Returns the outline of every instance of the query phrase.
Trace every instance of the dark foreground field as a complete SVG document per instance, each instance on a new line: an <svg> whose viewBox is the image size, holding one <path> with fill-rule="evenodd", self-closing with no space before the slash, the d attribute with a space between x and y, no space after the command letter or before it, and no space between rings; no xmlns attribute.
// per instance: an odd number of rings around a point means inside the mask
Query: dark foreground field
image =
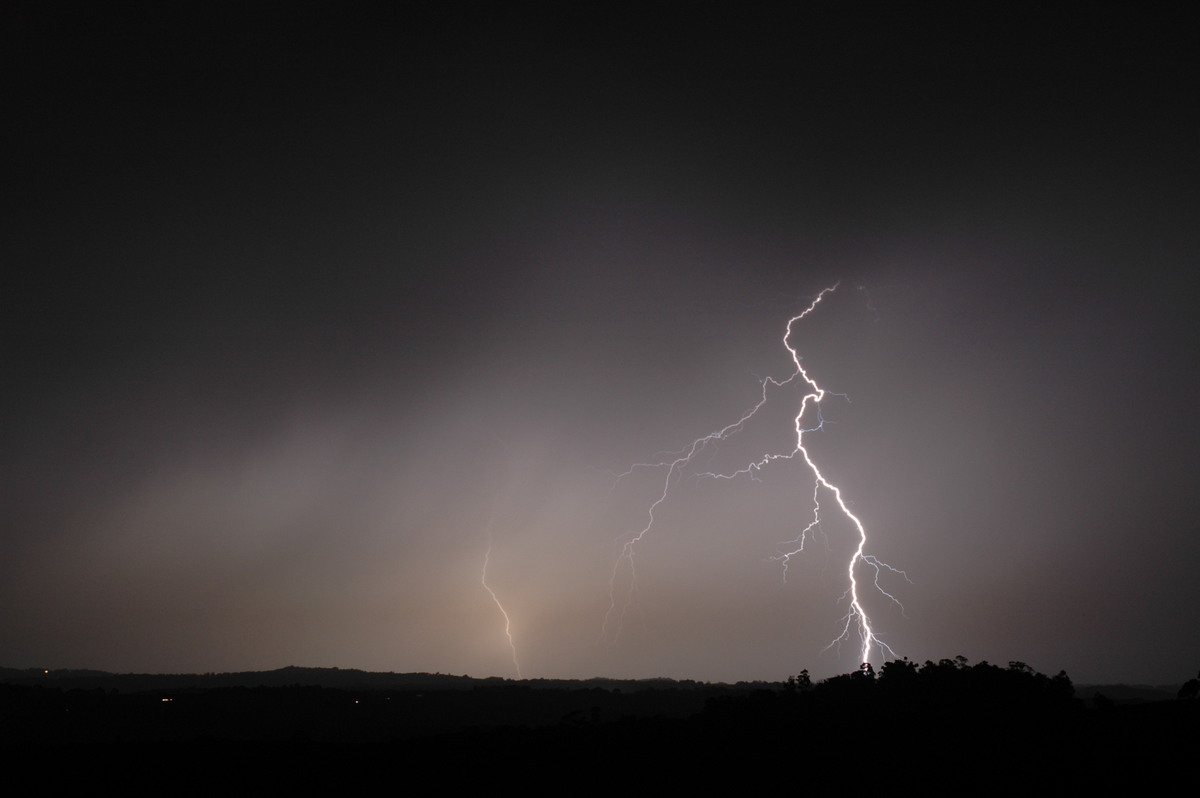
<svg viewBox="0 0 1200 798"><path fill-rule="evenodd" d="M668 681L511 682L425 674L404 675L291 668L266 673L193 676L144 676L75 672L0 671L0 733L9 773L39 792L111 785L177 792L340 791L352 786L421 791L481 787L590 792L601 785L637 790L685 786L704 788L968 792L1004 787L1026 790L1136 783L1174 787L1195 784L1200 745L1200 700L1171 699L1123 703L1101 698L1079 699L1065 674L1049 678L1015 662L1004 668L958 659L918 665L901 661L811 684L804 673L788 682L717 685Z"/></svg>

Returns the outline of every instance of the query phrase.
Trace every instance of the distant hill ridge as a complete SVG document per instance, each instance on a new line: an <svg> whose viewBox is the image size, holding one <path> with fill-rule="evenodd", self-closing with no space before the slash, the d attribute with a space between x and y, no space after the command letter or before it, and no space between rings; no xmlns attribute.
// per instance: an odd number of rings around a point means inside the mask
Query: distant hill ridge
<svg viewBox="0 0 1200 798"><path fill-rule="evenodd" d="M384 690L469 690L480 686L521 685L543 689L570 689L641 690L659 688L684 688L701 685L695 681L660 678L633 680L594 678L584 680L540 679L511 680L498 677L479 678L437 673L412 673L372 672L355 669L289 666L273 670L214 673L166 674L115 673L86 669L19 669L0 667L0 683L49 686L64 689L102 689L123 692L241 687L315 686L339 689ZM767 686L774 683L739 683L745 686Z"/></svg>
<svg viewBox="0 0 1200 798"><path fill-rule="evenodd" d="M0 667L0 683L56 687L62 689L101 689L132 693L168 690L247 687L313 686L352 690L468 690L483 686L518 685L541 689L596 689L629 691L714 686L692 680L676 680L664 677L641 679L618 679L595 677L583 680L557 679L514 679L421 672L398 673L324 667L285 666L276 670L179 674L118 673L89 669L23 669ZM1177 695L1180 685L1131 685L1122 683L1107 685L1075 685L1075 696L1086 701L1098 692L1117 703L1133 703L1171 699ZM730 685L745 688L779 688L783 683L756 681Z"/></svg>

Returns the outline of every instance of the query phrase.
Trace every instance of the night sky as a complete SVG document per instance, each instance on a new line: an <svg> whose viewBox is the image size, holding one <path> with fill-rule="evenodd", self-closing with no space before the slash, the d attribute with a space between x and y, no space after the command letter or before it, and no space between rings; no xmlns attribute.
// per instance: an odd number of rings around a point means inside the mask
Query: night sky
<svg viewBox="0 0 1200 798"><path fill-rule="evenodd" d="M1084 10L946 15L910 10L751 15L728 4L528 14L507 8L410 11L320 3L197 4L191 13L150 4L37 4L4 10L0 243L4 421L0 460L0 665L181 673L312 666L516 676L500 612L480 580L490 540L487 581L506 610L524 676L766 679L845 672L858 665L858 643L824 649L840 632L851 540L836 518L784 575L776 557L810 520L813 482L800 463L782 461L753 479L715 481L694 475L793 447L797 392L777 390L756 422L674 481L637 553L637 586L619 636L602 634L615 560L663 487L662 469L612 478L735 421L761 397L761 379L791 373L783 328L821 289L838 284L790 338L810 375L827 389L823 428L804 440L869 530L868 551L908 574L881 581L904 606L866 595L875 630L899 656L1022 662L1081 681L1183 682L1200 668L1200 420L1195 272L1200 250L1196 48L1181 20Z"/></svg>

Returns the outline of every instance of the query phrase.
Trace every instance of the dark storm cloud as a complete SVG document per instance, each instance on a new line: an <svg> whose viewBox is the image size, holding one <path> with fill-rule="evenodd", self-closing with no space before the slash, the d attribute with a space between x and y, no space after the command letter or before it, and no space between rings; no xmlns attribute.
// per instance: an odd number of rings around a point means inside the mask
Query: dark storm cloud
<svg viewBox="0 0 1200 798"><path fill-rule="evenodd" d="M680 15L378 15L317 4L298 10L261 4L248 11L20 11L5 51L12 116L5 159L3 327L6 375L0 657L6 664L213 671L298 664L505 674L512 667L494 606L479 582L489 522L494 534L489 581L511 614L525 672L537 675L665 675L735 679L852 668L854 645L821 655L842 614L844 536L792 563L786 584L772 555L802 527L812 489L788 466L756 483L679 482L639 555L639 593L621 644L598 646L618 539L643 525L657 486L609 476L729 423L756 400L761 377L788 373L781 326L824 286L844 282L793 341L821 383L850 397L824 408L832 422L812 444L872 532L872 550L911 575L894 587L907 613L875 598L870 606L889 645L913 658L1017 659L1084 678L1168 680L1193 671L1199 651L1176 631L1195 605L1195 330L1184 276L1195 255L1195 131L1179 111L1195 86L1169 20L900 16L847 22L824 15L747 19L714 9ZM787 434L788 408L774 405L747 441Z"/></svg>

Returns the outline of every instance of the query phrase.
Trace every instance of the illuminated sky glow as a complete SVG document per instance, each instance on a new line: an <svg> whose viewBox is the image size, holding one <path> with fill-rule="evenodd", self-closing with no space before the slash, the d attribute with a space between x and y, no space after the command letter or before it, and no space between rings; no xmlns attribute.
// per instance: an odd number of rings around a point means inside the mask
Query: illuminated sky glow
<svg viewBox="0 0 1200 798"><path fill-rule="evenodd" d="M1200 434L1195 301L1200 132L1185 112L1200 70L1179 20L1004 11L846 20L819 11L751 19L720 10L526 16L510 9L459 17L314 4L191 11L20 10L3 26L7 99L0 311L5 382L0 470L0 665L128 671L224 671L301 665L512 676L594 676L777 680L807 667L815 678L856 668L862 652L844 594L850 561L862 587L884 561L883 588L859 593L878 639L909 659L1019 660L1084 681L1185 681L1200 667L1200 638L1184 634L1200 604ZM673 482L660 468L613 481L633 463L672 462L665 451L738 419L769 389L770 401L720 447L705 446ZM784 378L800 365L826 393L803 451L738 479L710 479L796 445L795 414L810 384ZM653 532L636 543L636 587L613 561L653 508ZM784 341L782 329L823 288L842 282ZM814 495L811 465L843 493L845 513L824 487ZM858 520L869 535L864 559L855 559ZM848 623L852 644L827 648Z"/></svg>

